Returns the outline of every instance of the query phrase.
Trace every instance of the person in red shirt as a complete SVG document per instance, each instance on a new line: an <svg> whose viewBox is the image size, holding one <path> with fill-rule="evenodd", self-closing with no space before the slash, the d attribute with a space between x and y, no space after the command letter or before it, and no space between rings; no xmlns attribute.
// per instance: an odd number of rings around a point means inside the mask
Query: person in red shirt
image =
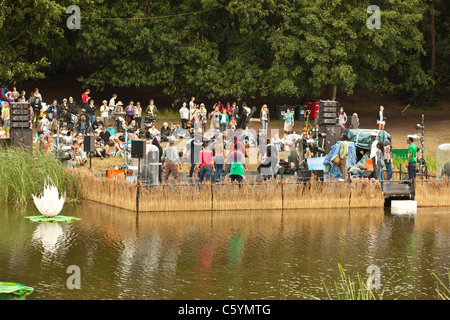
<svg viewBox="0 0 450 320"><path fill-rule="evenodd" d="M214 167L213 152L207 148L205 144L204 143L202 150L199 155L199 159L201 162L198 175L199 179L199 181L201 184L203 180L210 181L211 179L211 175L214 169Z"/></svg>
<svg viewBox="0 0 450 320"><path fill-rule="evenodd" d="M82 99L82 101L81 108L86 110L88 106L90 98L89 96L90 92L90 89L86 89L84 93L83 93L81 97Z"/></svg>

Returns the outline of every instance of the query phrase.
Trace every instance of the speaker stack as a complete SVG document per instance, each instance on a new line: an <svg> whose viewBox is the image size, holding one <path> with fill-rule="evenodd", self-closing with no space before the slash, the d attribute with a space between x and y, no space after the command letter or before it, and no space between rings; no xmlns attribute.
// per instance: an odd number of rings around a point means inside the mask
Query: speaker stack
<svg viewBox="0 0 450 320"><path fill-rule="evenodd" d="M21 102L10 103L10 127L11 145L13 146L32 147L32 131L30 121L31 116L30 113L30 104Z"/></svg>
<svg viewBox="0 0 450 320"><path fill-rule="evenodd" d="M324 149L327 155L331 150L331 148L338 140L339 142L342 131L341 126L338 125L338 116L340 105L341 104L337 101L320 100L319 103L319 138L319 146Z"/></svg>

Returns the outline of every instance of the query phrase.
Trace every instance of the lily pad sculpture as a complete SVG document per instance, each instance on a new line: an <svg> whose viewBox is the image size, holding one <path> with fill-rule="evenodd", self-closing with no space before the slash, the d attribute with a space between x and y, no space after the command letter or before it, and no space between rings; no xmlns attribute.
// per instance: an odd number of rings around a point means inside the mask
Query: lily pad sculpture
<svg viewBox="0 0 450 320"><path fill-rule="evenodd" d="M38 197L32 194L34 203L38 210L43 216L35 216L25 217L31 220L37 222L69 222L79 220L81 219L73 217L58 216L62 209L66 199L64 195L60 197L57 187L53 185L49 185L45 184L43 193Z"/></svg>
<svg viewBox="0 0 450 320"><path fill-rule="evenodd" d="M7 282L0 282L0 300L5 299L24 299L26 295L27 295L31 294L34 290L34 288L23 285L23 284Z"/></svg>
<svg viewBox="0 0 450 320"><path fill-rule="evenodd" d="M39 197L32 195L35 204L40 213L45 217L49 218L57 216L61 211L63 207L65 200L65 195L59 198L59 193L57 187L53 186L45 185L43 194Z"/></svg>

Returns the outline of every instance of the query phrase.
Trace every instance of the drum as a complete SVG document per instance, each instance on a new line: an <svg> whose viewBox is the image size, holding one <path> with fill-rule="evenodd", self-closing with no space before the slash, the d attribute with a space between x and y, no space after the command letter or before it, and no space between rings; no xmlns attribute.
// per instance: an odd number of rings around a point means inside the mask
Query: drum
<svg viewBox="0 0 450 320"><path fill-rule="evenodd" d="M331 164L332 162L335 166L339 166L341 162L341 159L339 155L334 156L331 160Z"/></svg>

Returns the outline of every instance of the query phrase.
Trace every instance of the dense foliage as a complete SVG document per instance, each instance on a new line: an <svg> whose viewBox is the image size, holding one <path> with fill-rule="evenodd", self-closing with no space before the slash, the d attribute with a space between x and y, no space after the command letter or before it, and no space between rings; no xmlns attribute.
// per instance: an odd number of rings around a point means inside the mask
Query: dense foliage
<svg viewBox="0 0 450 320"><path fill-rule="evenodd" d="M398 93L411 98L411 102L427 99L449 84L450 67L448 63L450 51L448 16L449 3L443 0L430 1L420 0L378 0L377 5L381 10L381 29L369 29L365 23L371 15L366 9L372 4L369 0L151 0L144 1L106 0L95 1L80 0L0 0L0 35L4 43L0 48L0 85L11 85L25 80L42 78L46 72L75 68L78 61L87 60L92 63L92 72L78 79L85 85L100 90L108 86L162 88L164 93L175 99L193 94L212 98L230 96L240 99L247 97L262 96L298 97L315 95L328 88L330 98L334 98L339 90L350 95L356 90L368 90L383 93ZM66 26L67 15L66 8L70 5L78 5L81 10L81 30L69 30Z"/></svg>

